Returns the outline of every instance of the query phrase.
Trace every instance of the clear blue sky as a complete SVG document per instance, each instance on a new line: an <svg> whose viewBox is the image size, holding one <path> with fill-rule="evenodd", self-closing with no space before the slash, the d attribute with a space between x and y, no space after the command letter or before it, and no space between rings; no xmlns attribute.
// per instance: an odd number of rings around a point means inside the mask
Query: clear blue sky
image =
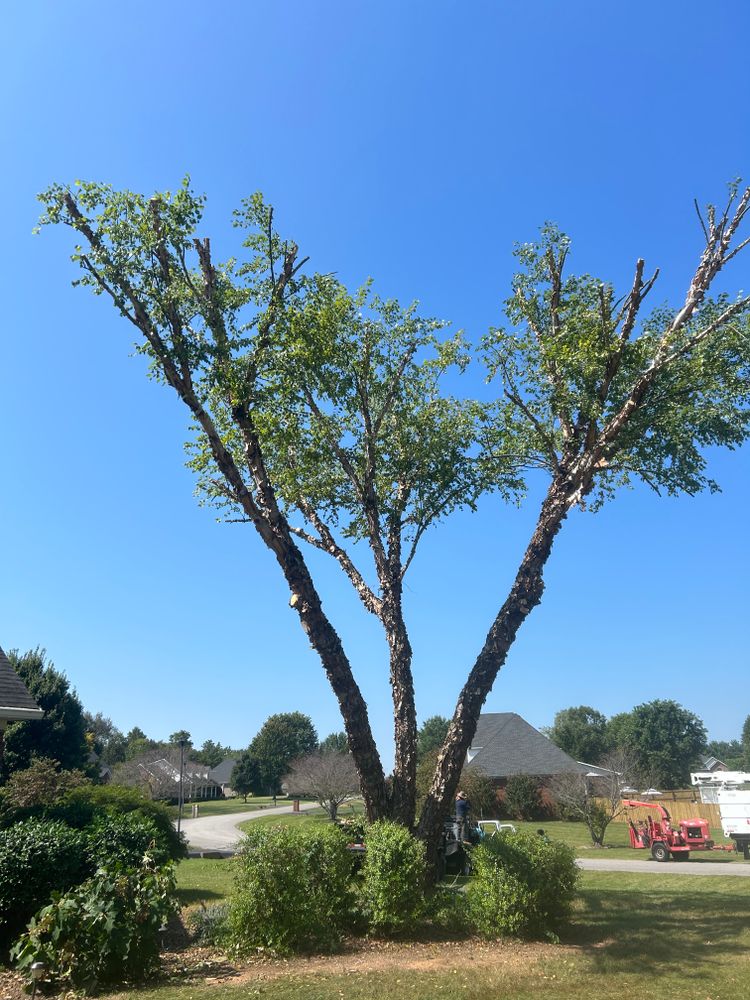
<svg viewBox="0 0 750 1000"><path fill-rule="evenodd" d="M67 232L31 237L37 192L54 180L97 179L146 191L174 187L186 172L210 197L205 229L220 254L230 211L244 195L261 188L317 270L334 271L353 286L371 274L382 293L422 301L424 312L450 319L476 337L500 319L500 304L508 291L514 241L531 239L543 220L554 219L575 238L573 266L627 285L637 255L663 270L657 298L678 301L701 246L691 199L722 199L726 180L750 172L748 4L551 2L286 2L67 4L40 1L5 9L1 57L4 220L0 246L3 314L0 332L0 646L45 646L91 711L103 711L125 730L136 724L157 738L186 727L195 737L244 746L270 712L308 711L322 735L340 727L335 701L297 623L276 565L245 526L222 526L192 498L192 477L182 466L187 417L172 394L144 379L142 360L131 358L131 333L104 301L72 288ZM750 479L748 451L710 456L723 495L667 500L636 489L595 515L572 515L552 554L544 603L528 621L488 701L488 710L517 712L541 727L562 707L588 703L609 715L654 698L674 698L703 717L714 738L735 738L750 708L747 501ZM451 714L457 692L505 593L535 515L534 497L521 512L487 502L476 517L460 516L428 536L408 583L419 715ZM389 701L382 639L329 567L315 559L327 608L347 644L387 764L391 761ZM734 262L725 287L750 288L748 255Z"/></svg>

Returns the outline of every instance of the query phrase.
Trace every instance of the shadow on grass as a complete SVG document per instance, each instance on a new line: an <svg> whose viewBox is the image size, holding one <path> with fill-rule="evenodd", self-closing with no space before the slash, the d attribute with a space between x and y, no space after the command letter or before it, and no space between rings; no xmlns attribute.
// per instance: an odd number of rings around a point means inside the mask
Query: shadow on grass
<svg viewBox="0 0 750 1000"><path fill-rule="evenodd" d="M580 891L580 903L572 924L562 937L564 943L581 946L598 971L617 974L632 972L636 966L639 972L664 973L672 970L686 977L705 977L711 965L729 957L746 956L750 942L750 900L749 896L717 890L695 890L679 886L672 890L639 892L634 890L600 890L586 887Z"/></svg>

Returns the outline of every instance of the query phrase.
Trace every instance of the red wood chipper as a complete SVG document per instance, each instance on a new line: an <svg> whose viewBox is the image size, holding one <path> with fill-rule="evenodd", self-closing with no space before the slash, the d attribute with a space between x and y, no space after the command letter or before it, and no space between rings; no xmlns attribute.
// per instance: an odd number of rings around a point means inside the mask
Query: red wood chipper
<svg viewBox="0 0 750 1000"><path fill-rule="evenodd" d="M712 850L715 842L711 839L708 822L700 817L679 821L678 826L673 828L669 811L660 803L623 799L623 804L628 807L641 807L660 811L660 818L656 820L649 815L646 820L633 821L629 818L629 830L631 847L638 849L650 849L654 859L660 862L668 861L670 856L676 861L688 861L691 850Z"/></svg>

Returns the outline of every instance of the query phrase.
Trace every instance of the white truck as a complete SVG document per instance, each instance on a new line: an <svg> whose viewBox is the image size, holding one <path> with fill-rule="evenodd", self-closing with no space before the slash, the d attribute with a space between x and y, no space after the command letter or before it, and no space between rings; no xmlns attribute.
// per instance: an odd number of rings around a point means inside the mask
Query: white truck
<svg viewBox="0 0 750 1000"><path fill-rule="evenodd" d="M717 789L716 797L719 807L724 835L734 840L737 851L742 851L746 860L750 860L750 789L741 790L726 788Z"/></svg>

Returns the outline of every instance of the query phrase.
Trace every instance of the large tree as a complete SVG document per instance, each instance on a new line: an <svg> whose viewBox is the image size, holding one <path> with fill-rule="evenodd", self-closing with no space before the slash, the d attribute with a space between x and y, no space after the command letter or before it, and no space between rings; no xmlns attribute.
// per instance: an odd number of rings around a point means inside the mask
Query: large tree
<svg viewBox="0 0 750 1000"><path fill-rule="evenodd" d="M636 770L649 784L668 789L690 786L690 772L699 768L701 755L706 751L706 729L701 720L693 713L671 700L655 700L636 706L631 712L614 715L608 723L608 733L613 747L632 755Z"/></svg>
<svg viewBox="0 0 750 1000"><path fill-rule="evenodd" d="M127 754L128 742L125 736L109 717L105 717L100 711L95 715L85 710L84 719L87 733L92 737L94 749L102 763L111 766L125 761Z"/></svg>
<svg viewBox="0 0 750 1000"><path fill-rule="evenodd" d="M318 749L318 736L309 716L299 712L273 714L265 722L250 744L249 751L258 763L262 788L268 794L275 794L280 790L281 780L287 772L292 761L312 753Z"/></svg>
<svg viewBox="0 0 750 1000"><path fill-rule="evenodd" d="M6 774L30 767L33 757L43 757L57 761L64 770L89 769L90 746L86 738L87 729L82 704L65 675L56 669L52 661L48 660L46 650L38 647L23 653L15 649L8 651L7 657L38 705L45 713L43 719L11 723L6 731L5 740L4 769Z"/></svg>
<svg viewBox="0 0 750 1000"><path fill-rule="evenodd" d="M643 315L643 304L656 279L639 259L631 287L623 296L597 277L567 275L570 241L551 226L517 251L521 266L505 309L510 326L491 330L482 349L498 398L489 406L450 397L441 390L442 377L467 361L462 340L444 335L442 324L373 295L369 287L352 295L331 275L307 275L296 244L275 232L272 211L255 195L237 213L235 223L246 231L246 260L217 262L208 239L198 235L204 202L186 187L150 198L98 184L82 184L75 190L55 185L40 197L45 207L41 224L67 224L75 233L82 283L109 297L132 327L157 379L171 387L188 408L196 430L192 463L205 495L232 519L246 521L271 551L290 589L290 604L321 661L338 700L369 816L414 821L417 732L409 635L403 611L402 585L420 539L433 523L492 489L514 499L522 492L527 470L541 470L549 479L536 524L511 586L460 692L418 825L433 852L484 702L524 620L542 599L544 569L558 532L573 509L596 509L620 487L636 479L671 495L713 487L701 449L708 445L737 446L748 437L748 297L708 296L716 276L744 245L736 235L750 204L750 192L733 187L724 210L709 207L702 219L702 246L682 303ZM337 561L367 611L380 620L387 643L394 712L395 766L387 784L363 698L339 636L325 612L300 542L321 550ZM371 553L374 578L357 564L346 541L364 540Z"/></svg>
<svg viewBox="0 0 750 1000"><path fill-rule="evenodd" d="M602 713L589 706L578 706L559 711L555 716L553 725L547 734L554 743L576 760L596 764L607 751L607 719Z"/></svg>

